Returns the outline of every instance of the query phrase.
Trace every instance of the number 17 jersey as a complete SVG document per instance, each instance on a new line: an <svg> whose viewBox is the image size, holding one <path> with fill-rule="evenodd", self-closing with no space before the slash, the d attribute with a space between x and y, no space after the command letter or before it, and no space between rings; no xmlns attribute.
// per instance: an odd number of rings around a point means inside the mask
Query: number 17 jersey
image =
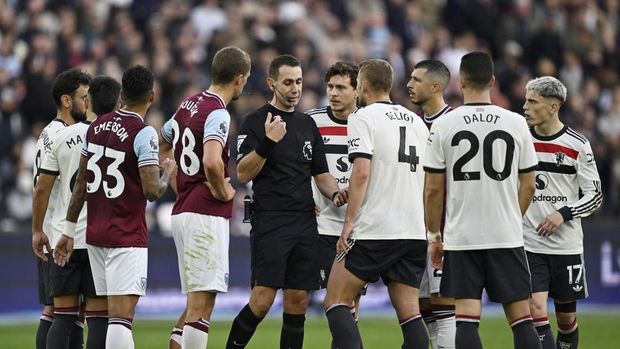
<svg viewBox="0 0 620 349"><path fill-rule="evenodd" d="M464 105L444 115L433 123L427 143L427 150L423 168L428 172L446 172L446 219L444 231L444 250L471 250L505 248L513 248L523 246L522 218L518 198L519 173L534 171L538 162L525 119L520 115L494 105L481 103Z"/></svg>

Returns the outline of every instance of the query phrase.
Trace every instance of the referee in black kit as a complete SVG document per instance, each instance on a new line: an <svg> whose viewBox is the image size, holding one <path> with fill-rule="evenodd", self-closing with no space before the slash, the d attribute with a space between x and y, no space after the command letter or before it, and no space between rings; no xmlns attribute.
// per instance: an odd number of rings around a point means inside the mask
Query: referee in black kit
<svg viewBox="0 0 620 349"><path fill-rule="evenodd" d="M283 322L280 344L280 348L302 348L304 325L309 291L318 289L318 232L310 178L314 177L320 191L337 206L344 204L347 198L346 191L340 191L335 179L328 171L322 138L314 121L309 115L294 110L302 95L302 68L298 59L290 55L280 55L271 62L267 82L274 94L270 102L247 116L239 132L237 176L241 182L253 181L254 194L251 236L251 279L252 290L249 302L235 318L227 342L227 348L244 348L251 338L257 326L268 312L275 298L277 289L283 288Z"/></svg>

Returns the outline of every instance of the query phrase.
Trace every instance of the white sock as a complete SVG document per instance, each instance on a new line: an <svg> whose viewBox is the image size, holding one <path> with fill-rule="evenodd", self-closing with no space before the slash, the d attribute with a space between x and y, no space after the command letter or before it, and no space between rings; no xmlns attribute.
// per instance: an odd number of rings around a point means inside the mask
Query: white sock
<svg viewBox="0 0 620 349"><path fill-rule="evenodd" d="M170 340L178 344L180 348L182 345L182 337L183 329L181 328L174 327L171 333Z"/></svg>
<svg viewBox="0 0 620 349"><path fill-rule="evenodd" d="M183 329L182 344L182 349L204 349L207 347L208 339L209 321L202 319L198 321L194 322L186 322Z"/></svg>
<svg viewBox="0 0 620 349"><path fill-rule="evenodd" d="M426 325L428 330L429 336L429 341L430 339L432 349L438 349L437 345L438 333L438 325L436 320L425 324Z"/></svg>
<svg viewBox="0 0 620 349"><path fill-rule="evenodd" d="M437 330L437 346L441 349L446 348L446 349L450 348L451 349L455 348L456 321L454 316L441 319L436 318Z"/></svg>
<svg viewBox="0 0 620 349"><path fill-rule="evenodd" d="M134 349L134 344L132 334L131 326L131 322L125 319L117 318L110 318L106 338L106 349Z"/></svg>

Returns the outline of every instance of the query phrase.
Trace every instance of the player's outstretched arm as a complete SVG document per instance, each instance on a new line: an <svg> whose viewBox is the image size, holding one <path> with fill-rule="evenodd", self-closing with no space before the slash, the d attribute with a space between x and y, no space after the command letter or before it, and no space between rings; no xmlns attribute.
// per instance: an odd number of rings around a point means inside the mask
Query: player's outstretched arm
<svg viewBox="0 0 620 349"><path fill-rule="evenodd" d="M230 178L225 178L224 173L224 163L222 160L221 156L223 149L222 144L215 140L208 140L203 146L203 164L207 181L206 183L215 199L223 202L227 202L233 199L235 194L235 190L230 183Z"/></svg>
<svg viewBox="0 0 620 349"><path fill-rule="evenodd" d="M57 176L41 173L37 181L33 195L33 201L32 236L32 245L34 253L40 258L47 261L47 258L43 252L43 247L46 247L47 251L51 251L48 238L43 231L43 223L48 206L49 199L51 195L52 189Z"/></svg>
<svg viewBox="0 0 620 349"><path fill-rule="evenodd" d="M161 177L160 174L160 166L152 165L143 166L139 168L139 173L144 194L148 201L154 201L160 198L165 192L173 174L176 169L176 165L175 161L167 158L161 163Z"/></svg>

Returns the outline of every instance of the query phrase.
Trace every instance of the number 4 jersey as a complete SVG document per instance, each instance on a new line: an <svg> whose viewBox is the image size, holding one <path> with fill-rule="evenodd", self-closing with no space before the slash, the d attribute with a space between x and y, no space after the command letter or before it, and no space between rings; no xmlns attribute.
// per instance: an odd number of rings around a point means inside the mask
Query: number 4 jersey
<svg viewBox="0 0 620 349"><path fill-rule="evenodd" d="M523 247L522 219L518 198L519 173L534 171L538 163L527 125L523 116L494 105L481 103L464 105L444 115L433 123L427 143L427 150L423 168L428 172L446 172L446 219L444 231L444 250L469 250Z"/></svg>
<svg viewBox="0 0 620 349"><path fill-rule="evenodd" d="M54 248L65 226L65 219L78 171L81 153L89 123L91 122L80 122L69 126L65 127L53 136L49 153L44 157L40 169L41 173L57 176L57 183L59 184L58 197L53 215L51 228L53 233L53 237L50 241L50 245ZM86 248L85 236L87 213L86 205L84 205L77 222L76 232L77 232L74 243L74 248L79 249ZM49 205L54 205L50 200Z"/></svg>
<svg viewBox="0 0 620 349"><path fill-rule="evenodd" d="M159 148L157 133L153 127L146 125L140 115L122 109L99 117L90 125L81 154L88 157L87 185L88 208L86 242L91 245L103 247L147 247L148 242L145 215L146 198L143 193L139 168L145 166L159 166L158 156Z"/></svg>
<svg viewBox="0 0 620 349"><path fill-rule="evenodd" d="M366 240L378 240L411 239L426 240L423 203L424 171L419 165L425 146L425 142L428 137L428 130L421 118L411 111L401 106L386 102L377 102L356 111L348 120L348 152L351 163L357 158L371 159L370 175L366 195L355 221L352 238Z"/></svg>

